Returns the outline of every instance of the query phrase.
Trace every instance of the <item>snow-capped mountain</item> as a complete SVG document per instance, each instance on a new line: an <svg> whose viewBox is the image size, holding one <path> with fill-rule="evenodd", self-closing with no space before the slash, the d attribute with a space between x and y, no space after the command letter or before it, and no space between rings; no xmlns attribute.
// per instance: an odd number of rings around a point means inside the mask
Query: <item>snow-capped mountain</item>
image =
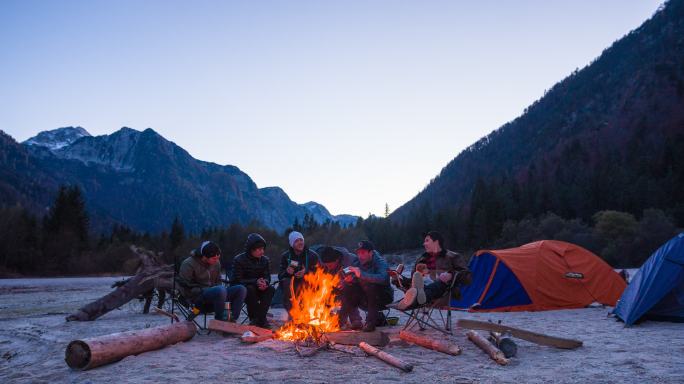
<svg viewBox="0 0 684 384"><path fill-rule="evenodd" d="M67 146L75 142L82 137L89 137L91 136L83 127L65 127L52 130L40 132L39 134L23 142L22 144L39 146L47 148L54 151Z"/></svg>

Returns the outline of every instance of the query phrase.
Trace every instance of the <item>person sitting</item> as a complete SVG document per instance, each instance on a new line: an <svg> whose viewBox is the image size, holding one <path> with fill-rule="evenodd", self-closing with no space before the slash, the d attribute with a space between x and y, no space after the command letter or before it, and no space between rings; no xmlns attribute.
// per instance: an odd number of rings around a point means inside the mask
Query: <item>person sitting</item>
<svg viewBox="0 0 684 384"><path fill-rule="evenodd" d="M215 319L225 321L227 316L224 310L226 301L231 303L231 314L230 321L236 321L239 316L247 291L243 285L234 285L228 288L221 284L221 268L220 259L221 251L217 244L210 241L204 241L199 247L191 252L191 257L186 258L181 264L178 279L178 285L181 295L192 304L206 312L214 312Z"/></svg>
<svg viewBox="0 0 684 384"><path fill-rule="evenodd" d="M293 230L288 237L290 248L281 255L280 270L278 276L283 294L283 305L289 314L292 307L292 292L298 292L299 288L304 280L303 278L305 274L316 270L319 262L319 257L317 253L305 246L304 236L299 232Z"/></svg>
<svg viewBox="0 0 684 384"><path fill-rule="evenodd" d="M339 314L340 318L345 318L353 313L353 309L367 307L366 323L361 327L360 320L351 318L353 330L361 328L364 332L373 332L379 323L384 323L384 317L379 311L393 300L393 290L390 284L387 263L369 240L359 242L356 252L358 258L353 261L352 265L345 270L344 286L342 290L342 307Z"/></svg>
<svg viewBox="0 0 684 384"><path fill-rule="evenodd" d="M247 293L245 300L247 306L247 310L251 325L267 328L270 326L266 318L275 290L270 284L270 263L269 259L265 254L266 242L262 236L256 233L252 233L248 235L245 245L245 251L237 255L233 261L233 275L231 281L236 284L241 284L246 287Z"/></svg>
<svg viewBox="0 0 684 384"><path fill-rule="evenodd" d="M334 288L333 293L340 298L345 284L344 280L345 276L344 271L345 268L353 266L355 261L358 263L358 258L344 248L327 246L319 248L321 264L325 271L330 274L339 276L339 284ZM338 320L341 327L346 328L349 320L351 324L355 324L357 329L361 329L362 319L358 307L350 308L348 313L338 313Z"/></svg>
<svg viewBox="0 0 684 384"><path fill-rule="evenodd" d="M425 252L416 260L411 279L396 273L392 273L392 283L405 292L404 298L400 301L389 306L396 309L404 310L416 305L421 305L441 297L445 294L455 274L467 270L463 256L461 254L445 249L443 236L438 231L430 231L425 235L423 244ZM460 283L467 283L470 274L466 273L460 277ZM425 285L425 279L429 279L429 283Z"/></svg>

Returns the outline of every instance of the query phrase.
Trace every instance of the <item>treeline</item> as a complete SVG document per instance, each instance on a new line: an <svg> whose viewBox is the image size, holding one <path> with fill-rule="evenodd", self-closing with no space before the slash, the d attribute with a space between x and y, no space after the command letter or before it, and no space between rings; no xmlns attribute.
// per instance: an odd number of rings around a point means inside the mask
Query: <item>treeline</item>
<svg viewBox="0 0 684 384"><path fill-rule="evenodd" d="M402 226L384 218L372 217L358 220L356 224L345 228L334 222L318 223L309 215L300 224L298 220L282 234L254 223L246 226L235 224L225 227L208 228L200 233L186 233L181 218L174 219L165 232L154 234L137 232L123 225L115 225L109 234L92 235L89 231L89 221L82 193L78 187L62 186L53 204L41 219L20 206L0 208L0 276L39 275L43 276L121 273L133 273L138 265L129 248L132 243L162 253L164 260L170 264L180 261L204 240L216 241L223 251L222 263L229 264L234 256L242 251L248 233L258 232L268 241L267 254L271 259L273 273L277 270L280 254L287 249L287 234L292 228L304 233L308 245L321 244L340 245L352 249L360 239L371 239L383 254L422 247L422 233L429 229L436 229L444 234L449 248L469 254L478 249L508 248L543 239L556 239L578 244L597 254L615 267L638 267L659 246L680 231L671 217L660 209L647 209L638 217L629 213L609 210L596 212L588 222L580 218L566 219L551 212L514 221L497 216L494 222L487 213L470 215L459 212L439 212L434 215L427 211Z"/></svg>

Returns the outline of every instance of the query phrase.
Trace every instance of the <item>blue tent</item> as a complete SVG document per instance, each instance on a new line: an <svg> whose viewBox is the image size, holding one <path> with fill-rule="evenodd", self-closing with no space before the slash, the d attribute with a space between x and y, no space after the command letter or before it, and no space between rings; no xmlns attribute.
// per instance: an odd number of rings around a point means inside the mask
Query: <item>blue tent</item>
<svg viewBox="0 0 684 384"><path fill-rule="evenodd" d="M684 234L683 232L666 243L651 255L638 271L621 297L613 312L629 326L642 319L662 320L684 322Z"/></svg>

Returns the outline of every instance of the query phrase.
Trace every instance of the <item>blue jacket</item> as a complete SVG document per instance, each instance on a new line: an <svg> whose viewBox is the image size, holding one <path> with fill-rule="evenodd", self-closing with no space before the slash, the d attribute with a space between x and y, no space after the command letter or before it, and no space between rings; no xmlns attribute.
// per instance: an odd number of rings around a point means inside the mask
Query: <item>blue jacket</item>
<svg viewBox="0 0 684 384"><path fill-rule="evenodd" d="M363 265L357 257L354 261L352 265L360 268L361 271L359 279L363 282L389 286L390 280L388 272L388 265L385 259L377 251L373 251L373 258L367 263Z"/></svg>

